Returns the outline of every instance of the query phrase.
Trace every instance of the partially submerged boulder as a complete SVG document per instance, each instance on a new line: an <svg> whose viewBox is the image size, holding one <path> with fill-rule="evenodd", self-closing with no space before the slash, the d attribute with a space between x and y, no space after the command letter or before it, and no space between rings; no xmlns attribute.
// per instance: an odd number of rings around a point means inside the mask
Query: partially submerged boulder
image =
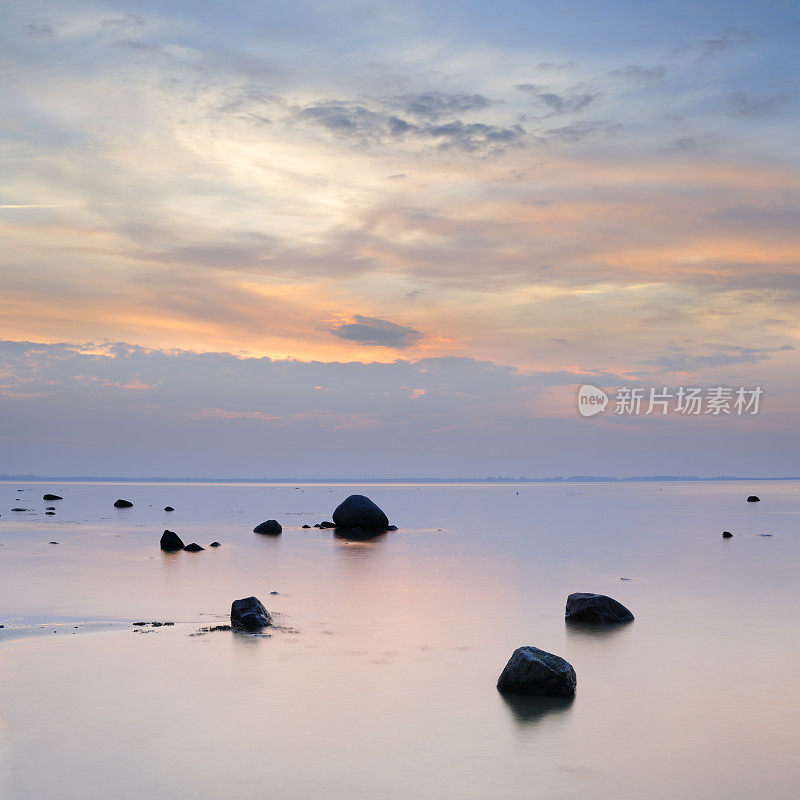
<svg viewBox="0 0 800 800"><path fill-rule="evenodd" d="M560 657L532 646L524 646L515 650L502 672L497 683L497 689L502 692L527 695L562 697L572 697L575 693L577 681L575 670L567 661Z"/></svg>
<svg viewBox="0 0 800 800"><path fill-rule="evenodd" d="M182 548L184 551L191 552L199 552L204 550L205 548L196 543L191 543L186 545Z"/></svg>
<svg viewBox="0 0 800 800"><path fill-rule="evenodd" d="M333 512L333 522L337 528L351 529L356 528L372 530L385 530L390 526L387 516L375 503L365 496L361 495L351 495L342 502Z"/></svg>
<svg viewBox="0 0 800 800"><path fill-rule="evenodd" d="M165 506L163 510L166 512L170 512L174 511L174 508L170 506Z"/></svg>
<svg viewBox="0 0 800 800"><path fill-rule="evenodd" d="M168 530L164 530L160 540L160 547L163 551L170 552L175 552L183 549L185 545L179 536L175 532Z"/></svg>
<svg viewBox="0 0 800 800"><path fill-rule="evenodd" d="M233 628L251 631L256 631L272 624L272 619L269 613L260 601L255 596L233 601L231 609L231 624Z"/></svg>
<svg viewBox="0 0 800 800"><path fill-rule="evenodd" d="M627 608L617 601L605 595L589 593L573 593L568 596L566 604L565 616L566 620L574 622L584 622L606 624L628 622L633 620L634 616Z"/></svg>
<svg viewBox="0 0 800 800"><path fill-rule="evenodd" d="M133 507L133 503L127 500L122 499L118 499L113 504L115 508L126 508Z"/></svg>
<svg viewBox="0 0 800 800"><path fill-rule="evenodd" d="M732 538L733 536L733 534L731 532L727 531L723 531L722 536L724 538Z"/></svg>
<svg viewBox="0 0 800 800"><path fill-rule="evenodd" d="M275 520L268 520L261 523L254 528L253 532L261 534L273 535L282 534L282 526Z"/></svg>
<svg viewBox="0 0 800 800"><path fill-rule="evenodd" d="M42 499L46 501L50 501L61 500L63 499L63 497L53 494L47 493L43 495Z"/></svg>
<svg viewBox="0 0 800 800"><path fill-rule="evenodd" d="M213 548L216 548L221 546L221 544L217 541L213 541L209 546Z"/></svg>
<svg viewBox="0 0 800 800"><path fill-rule="evenodd" d="M747 502L760 502L760 498L758 496L752 495L747 497Z"/></svg>

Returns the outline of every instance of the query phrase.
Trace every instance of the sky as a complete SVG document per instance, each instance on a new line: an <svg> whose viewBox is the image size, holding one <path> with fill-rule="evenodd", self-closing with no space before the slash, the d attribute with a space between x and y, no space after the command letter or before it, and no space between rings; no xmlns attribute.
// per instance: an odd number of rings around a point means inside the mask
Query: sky
<svg viewBox="0 0 800 800"><path fill-rule="evenodd" d="M0 473L212 477L451 477L587 475L798 475L800 368L800 135L800 8L793 2L371 2L23 2L0 2ZM758 415L659 415L577 414L576 394L583 383L603 387L762 387Z"/></svg>

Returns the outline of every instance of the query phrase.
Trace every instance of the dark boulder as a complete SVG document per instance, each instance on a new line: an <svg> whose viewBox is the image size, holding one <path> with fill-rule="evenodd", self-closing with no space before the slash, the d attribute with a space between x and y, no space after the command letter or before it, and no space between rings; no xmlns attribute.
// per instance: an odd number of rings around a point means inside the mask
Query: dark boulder
<svg viewBox="0 0 800 800"><path fill-rule="evenodd" d="M62 497L54 494L50 494L48 493L43 495L42 499L46 501L50 501L61 500L64 498Z"/></svg>
<svg viewBox="0 0 800 800"><path fill-rule="evenodd" d="M12 512L23 512L28 510L28 509L20 507L16 507L11 509Z"/></svg>
<svg viewBox="0 0 800 800"><path fill-rule="evenodd" d="M303 530L304 529L310 529L311 526L307 525L309 524L305 524L301 526Z"/></svg>
<svg viewBox="0 0 800 800"><path fill-rule="evenodd" d="M55 507L49 506L51 507L46 507L45 511L55 511Z"/></svg>
<svg viewBox="0 0 800 800"><path fill-rule="evenodd" d="M165 506L163 510L166 512L170 512L174 511L174 508L170 506Z"/></svg>
<svg viewBox="0 0 800 800"><path fill-rule="evenodd" d="M752 495L747 497L747 502L760 502L760 498L758 496Z"/></svg>
<svg viewBox="0 0 800 800"><path fill-rule="evenodd" d="M731 532L727 531L723 531L722 536L724 538L732 538L733 536L733 534Z"/></svg>
<svg viewBox="0 0 800 800"><path fill-rule="evenodd" d="M184 543L181 539L175 532L168 530L164 530L160 540L160 548L164 551L169 552L173 552L181 550L184 548Z"/></svg>
<svg viewBox="0 0 800 800"><path fill-rule="evenodd" d="M605 624L610 623L619 623L632 621L635 617L627 608L617 601L605 595L589 593L573 593L567 597L565 616L566 620L573 622L584 622Z"/></svg>
<svg viewBox="0 0 800 800"><path fill-rule="evenodd" d="M577 679L573 667L563 658L531 646L524 646L515 650L502 672L497 683L497 690L514 694L562 697L571 697L575 694Z"/></svg>
<svg viewBox="0 0 800 800"><path fill-rule="evenodd" d="M204 551L205 548L196 543L191 543L181 548L185 551L190 552L197 552Z"/></svg>
<svg viewBox="0 0 800 800"><path fill-rule="evenodd" d="M213 541L209 546L213 548L217 548L221 546L221 544L217 541Z"/></svg>
<svg viewBox="0 0 800 800"><path fill-rule="evenodd" d="M399 528L395 525L390 525L386 530L391 532L399 530L397 529Z"/></svg>
<svg viewBox="0 0 800 800"><path fill-rule="evenodd" d="M282 534L282 526L275 520L268 520L256 526L253 530L253 532L261 534L273 535Z"/></svg>
<svg viewBox="0 0 800 800"><path fill-rule="evenodd" d="M333 521L336 527L348 529L357 528L375 530L386 530L389 525L388 517L375 503L365 496L361 495L351 495L342 502L333 512Z"/></svg>
<svg viewBox="0 0 800 800"><path fill-rule="evenodd" d="M46 510L45 515L55 515L55 511L47 511Z"/></svg>
<svg viewBox="0 0 800 800"><path fill-rule="evenodd" d="M129 501L122 499L118 499L113 504L115 508L126 508L133 507L133 503Z"/></svg>
<svg viewBox="0 0 800 800"><path fill-rule="evenodd" d="M336 527L335 523L328 521L323 521L323 522L315 526L315 527L319 527L321 529L329 529L334 528Z"/></svg>
<svg viewBox="0 0 800 800"><path fill-rule="evenodd" d="M272 619L269 613L260 601L255 597L250 597L236 600L232 603L231 612L231 624L233 628L251 631L255 631L272 624Z"/></svg>

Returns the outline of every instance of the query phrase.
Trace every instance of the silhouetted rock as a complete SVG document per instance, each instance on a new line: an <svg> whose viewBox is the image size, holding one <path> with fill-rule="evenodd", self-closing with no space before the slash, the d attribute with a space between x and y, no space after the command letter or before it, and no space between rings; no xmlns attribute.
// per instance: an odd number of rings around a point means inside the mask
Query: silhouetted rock
<svg viewBox="0 0 800 800"><path fill-rule="evenodd" d="M232 627L251 631L255 631L272 624L272 619L269 613L260 601L256 597L252 597L236 600L232 603L231 612L231 621Z"/></svg>
<svg viewBox="0 0 800 800"><path fill-rule="evenodd" d="M165 506L163 510L166 512L170 512L174 511L174 508L170 506Z"/></svg>
<svg viewBox="0 0 800 800"><path fill-rule="evenodd" d="M23 512L28 510L28 509L20 507L16 507L11 509L12 512Z"/></svg>
<svg viewBox="0 0 800 800"><path fill-rule="evenodd" d="M205 548L196 543L191 543L184 546L182 550L189 552L197 552L204 551Z"/></svg>
<svg viewBox="0 0 800 800"><path fill-rule="evenodd" d="M216 548L221 546L221 544L217 541L213 541L209 546L213 548Z"/></svg>
<svg viewBox="0 0 800 800"><path fill-rule="evenodd" d="M123 499L119 499L114 502L114 508L128 508L133 506L132 502Z"/></svg>
<svg viewBox="0 0 800 800"><path fill-rule="evenodd" d="M333 512L333 521L336 526L347 529L357 528L376 530L387 530L389 523L387 516L375 503L365 496L361 495L351 495L342 502Z"/></svg>
<svg viewBox="0 0 800 800"><path fill-rule="evenodd" d="M55 515L55 511L47 511L46 510L45 515Z"/></svg>
<svg viewBox="0 0 800 800"><path fill-rule="evenodd" d="M321 529L327 529L334 528L336 527L335 523L328 521L324 521L317 526L314 527L318 527Z"/></svg>
<svg viewBox="0 0 800 800"><path fill-rule="evenodd" d="M164 530L160 540L160 548L167 552L174 552L184 549L184 543L175 532L168 530Z"/></svg>
<svg viewBox="0 0 800 800"><path fill-rule="evenodd" d="M50 541L49 544L53 545L57 545L59 543L56 541Z"/></svg>
<svg viewBox="0 0 800 800"><path fill-rule="evenodd" d="M55 511L55 507L46 507L45 511Z"/></svg>
<svg viewBox="0 0 800 800"><path fill-rule="evenodd" d="M268 520L256 526L253 530L253 532L261 534L273 535L282 534L282 526L275 520Z"/></svg>
<svg viewBox="0 0 800 800"><path fill-rule="evenodd" d="M760 498L758 496L752 495L747 497L747 502L760 502Z"/></svg>
<svg viewBox="0 0 800 800"><path fill-rule="evenodd" d="M524 646L515 650L498 679L497 686L498 691L526 695L569 697L574 696L577 682L575 670L567 661L560 657L532 646Z"/></svg>
<svg viewBox="0 0 800 800"><path fill-rule="evenodd" d="M723 531L722 536L724 538L732 538L733 536L733 534L731 532L727 531Z"/></svg>
<svg viewBox="0 0 800 800"><path fill-rule="evenodd" d="M46 501L50 501L61 500L64 498L62 497L54 494L50 494L48 493L43 495L42 499Z"/></svg>
<svg viewBox="0 0 800 800"><path fill-rule="evenodd" d="M568 621L598 623L602 624L628 622L633 620L634 616L627 608L617 601L605 595L589 593L574 593L569 595L567 599L565 616Z"/></svg>
<svg viewBox="0 0 800 800"><path fill-rule="evenodd" d="M398 527L394 525L389 525L386 530L391 532L399 530L398 529Z"/></svg>
<svg viewBox="0 0 800 800"><path fill-rule="evenodd" d="M301 526L303 530L304 529L310 529L311 526L307 525L309 524L305 524Z"/></svg>

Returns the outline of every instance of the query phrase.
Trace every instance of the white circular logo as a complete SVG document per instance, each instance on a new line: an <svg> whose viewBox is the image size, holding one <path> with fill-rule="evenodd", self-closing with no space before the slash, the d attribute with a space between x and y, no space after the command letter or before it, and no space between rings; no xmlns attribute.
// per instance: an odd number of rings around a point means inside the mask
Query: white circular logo
<svg viewBox="0 0 800 800"><path fill-rule="evenodd" d="M577 396L578 412L585 417L591 417L603 412L607 406L609 398L605 392L601 389L592 385L587 384L580 387Z"/></svg>

